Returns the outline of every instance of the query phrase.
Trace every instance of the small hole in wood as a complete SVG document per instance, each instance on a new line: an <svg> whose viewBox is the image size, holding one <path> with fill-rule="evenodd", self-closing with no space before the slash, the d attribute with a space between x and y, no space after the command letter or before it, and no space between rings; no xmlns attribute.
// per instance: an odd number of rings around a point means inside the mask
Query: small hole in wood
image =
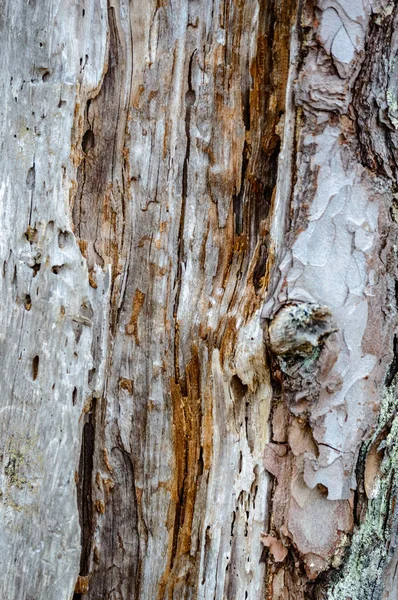
<svg viewBox="0 0 398 600"><path fill-rule="evenodd" d="M32 364L32 376L34 382L36 380L38 376L39 364L39 356L37 355L33 357Z"/></svg>
<svg viewBox="0 0 398 600"><path fill-rule="evenodd" d="M244 398L248 391L248 386L243 383L240 378L236 375L234 375L231 380L231 388L235 397L236 400L241 400Z"/></svg>
<svg viewBox="0 0 398 600"><path fill-rule="evenodd" d="M29 190L33 190L35 187L35 164L33 164L33 166L28 170L26 180L26 186L28 189Z"/></svg>
<svg viewBox="0 0 398 600"><path fill-rule="evenodd" d="M72 400L73 406L75 406L77 399L77 389L75 386L72 393Z"/></svg>
<svg viewBox="0 0 398 600"><path fill-rule="evenodd" d="M31 267L33 271L33 277L37 277L36 276L39 271L41 267L41 264L39 263L35 263L33 267Z"/></svg>
<svg viewBox="0 0 398 600"><path fill-rule="evenodd" d="M88 129L85 133L82 140L82 149L85 154L94 146L94 135L92 130Z"/></svg>
<svg viewBox="0 0 398 600"><path fill-rule="evenodd" d="M48 71L47 71L43 74L42 79L43 80L41 81L46 82L49 80L50 76L50 72Z"/></svg>
<svg viewBox="0 0 398 600"><path fill-rule="evenodd" d="M67 247L67 246L71 246L73 242L73 236L70 232L66 231L59 231L58 238L58 244L59 248L63 249Z"/></svg>
<svg viewBox="0 0 398 600"><path fill-rule="evenodd" d="M26 294L24 298L24 306L27 311L30 311L32 306L31 296L28 294Z"/></svg>
<svg viewBox="0 0 398 600"><path fill-rule="evenodd" d="M33 228L29 225L27 228L26 232L24 234L25 238L30 242L37 242L38 234L37 230L35 227Z"/></svg>

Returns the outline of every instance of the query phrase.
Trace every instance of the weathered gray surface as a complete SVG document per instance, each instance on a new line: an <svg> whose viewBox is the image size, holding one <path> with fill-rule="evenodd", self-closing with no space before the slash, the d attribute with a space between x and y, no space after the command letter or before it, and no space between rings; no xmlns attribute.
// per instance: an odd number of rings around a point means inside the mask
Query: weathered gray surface
<svg viewBox="0 0 398 600"><path fill-rule="evenodd" d="M84 597L94 600L168 599L235 600L322 598L340 593L327 577L338 566L358 512L363 490L376 502L377 469L369 458L364 484L356 471L361 443L376 427L386 366L391 359L395 313L393 252L385 234L396 231L390 216L395 168L397 7L388 2L320 0L300 7L288 0L142 2L122 0L68 2L7 0L0 5L2 159L0 165L1 354L0 397L1 472L0 533L0 596L9 600ZM395 585L391 563L384 573L387 588Z"/></svg>
<svg viewBox="0 0 398 600"><path fill-rule="evenodd" d="M0 520L0 596L5 599L71 599L79 569L80 541L75 478L79 457L83 407L90 396L102 394L102 379L96 376L89 382L89 372L94 366L100 376L101 346L105 342L109 277L106 271L99 271L96 291L88 285L87 268L73 234L68 195L76 172L71 159L71 135L76 100L94 94L103 74L106 45L106 5L86 3L86 17L82 18L83 3L17 1L2 3L0 10L1 42L1 108L0 215L1 223L0 246L1 349L0 400L1 487ZM100 338L95 358L92 351L94 335ZM83 71L79 60L88 57Z"/></svg>

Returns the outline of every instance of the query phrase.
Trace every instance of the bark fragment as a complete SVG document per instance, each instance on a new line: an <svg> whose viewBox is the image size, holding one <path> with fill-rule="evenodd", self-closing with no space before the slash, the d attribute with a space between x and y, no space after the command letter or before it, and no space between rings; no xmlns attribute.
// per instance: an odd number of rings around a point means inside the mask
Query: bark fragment
<svg viewBox="0 0 398 600"><path fill-rule="evenodd" d="M289 586L288 597L295 598L324 592L325 576L318 578L321 573L339 564L353 526L353 510L357 485L355 470L362 441L372 433L380 405L380 396L377 392L382 386L390 354L386 355L386 348L391 348L390 328L395 318L391 302L391 269L385 268L391 254L383 236L389 226L388 203L391 199L390 181L362 165L360 154L365 139L382 138L367 122L365 135L361 128L367 118L363 111L356 130L354 104L358 107L363 97L362 68L368 74L372 64L373 77L363 79L374 95L381 94L374 77L376 69L385 69L385 61L378 67L374 59L365 59L365 40L382 39L379 29L374 33L375 22L384 23L391 37L391 10L372 17L370 3L358 4L322 1L305 6L300 17L307 48L297 64L295 169L290 182L280 189L277 210L274 214L273 243L276 252L269 297L263 311L268 338L274 351L310 343L303 333L293 336L279 325L278 314L284 314L280 306L316 304L327 306L337 330L325 340L325 347L313 362L320 361L318 369L301 362L300 354L274 367L275 389L282 398L275 400L274 418L275 428L274 440L287 442L283 468L279 467L274 500L284 497L284 512L274 510L271 525L287 544L290 540L293 557L302 559L306 576L288 559L275 577L273 597L278 598L282 579ZM284 231L289 242L287 248L279 245ZM280 406L280 402L288 403L288 416ZM266 468L271 467L266 452Z"/></svg>

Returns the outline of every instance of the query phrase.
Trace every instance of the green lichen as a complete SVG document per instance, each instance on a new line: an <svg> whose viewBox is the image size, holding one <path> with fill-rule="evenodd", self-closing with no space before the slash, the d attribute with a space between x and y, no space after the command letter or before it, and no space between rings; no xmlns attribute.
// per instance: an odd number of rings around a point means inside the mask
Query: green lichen
<svg viewBox="0 0 398 600"><path fill-rule="evenodd" d="M4 451L0 456L0 480L1 484L0 495L0 503L18 512L27 510L32 502L32 495L36 494L39 477L43 467L41 454L38 451L38 441L37 436L26 429L19 431L15 431L8 439L5 444Z"/></svg>
<svg viewBox="0 0 398 600"><path fill-rule="evenodd" d="M21 475L21 470L23 467L25 462L25 458L21 452L17 451L11 451L8 458L8 462L4 469L4 472L7 478L9 485L16 487L21 490L28 481L24 475Z"/></svg>
<svg viewBox="0 0 398 600"><path fill-rule="evenodd" d="M388 548L394 517L392 508L398 491L398 446L396 442L398 438L398 422L397 407L398 403L392 388L386 390L383 400L377 429L371 440L363 447L363 457L372 445L379 439L382 432L389 429L388 435L378 447L385 452L380 467L380 478L377 495L369 501L365 520L353 535L349 555L344 567L329 589L327 600L375 600L382 597L382 575L388 560Z"/></svg>

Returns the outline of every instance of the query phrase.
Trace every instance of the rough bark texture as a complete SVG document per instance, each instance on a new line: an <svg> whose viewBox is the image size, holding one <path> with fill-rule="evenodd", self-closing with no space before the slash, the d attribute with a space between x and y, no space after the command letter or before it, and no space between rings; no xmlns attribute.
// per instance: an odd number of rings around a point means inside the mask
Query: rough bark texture
<svg viewBox="0 0 398 600"><path fill-rule="evenodd" d="M294 116L286 133L286 149L294 155L289 164L290 183L278 188L273 227L274 269L263 312L275 378L271 442L265 450L265 466L275 477L271 526L290 551L282 566L273 566L272 598L381 598L382 590L379 580L387 560L376 559L371 569L346 567L340 580L337 574L356 519L364 520L358 508L363 503L362 492L371 500L381 494L386 510L380 512L380 497L368 511L378 519L393 519L395 488L394 464L381 468L382 458L357 461L362 444L375 431L387 365L391 361L392 333L395 323L395 299L394 294L395 258L387 235L396 232L389 213L392 199L395 129L390 99L395 97L391 80L395 66L394 36L396 7L387 2L379 6L370 2L323 2L304 4L300 17L299 49L294 88ZM359 533L362 543L353 544L350 560L357 567L374 548L375 541ZM382 417L370 448L377 457L380 443L388 434L387 419ZM373 531L385 550L389 526L372 526L367 515L363 528ZM380 469L392 484L375 493L374 482L380 480ZM384 589L387 598L397 584L390 581ZM279 168L289 160L281 157Z"/></svg>
<svg viewBox="0 0 398 600"><path fill-rule="evenodd" d="M0 3L2 160L0 164L1 271L0 528L1 599L214 600L397 599L396 499L395 398L396 257L397 97L398 8L387 0L205 0L154 1L120 0L4 0Z"/></svg>

